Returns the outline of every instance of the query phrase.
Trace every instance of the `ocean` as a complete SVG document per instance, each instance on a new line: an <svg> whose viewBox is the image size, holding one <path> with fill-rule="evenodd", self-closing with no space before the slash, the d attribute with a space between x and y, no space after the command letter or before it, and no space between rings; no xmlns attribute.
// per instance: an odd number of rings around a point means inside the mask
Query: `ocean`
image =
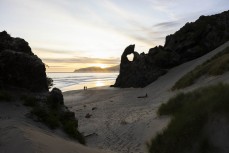
<svg viewBox="0 0 229 153"><path fill-rule="evenodd" d="M47 73L47 76L53 79L53 83L54 83L53 87L56 87L60 89L64 92L65 91L76 90L83 89L85 85L88 88L98 87L105 86L109 86L114 84L116 79L118 75L118 73Z"/></svg>

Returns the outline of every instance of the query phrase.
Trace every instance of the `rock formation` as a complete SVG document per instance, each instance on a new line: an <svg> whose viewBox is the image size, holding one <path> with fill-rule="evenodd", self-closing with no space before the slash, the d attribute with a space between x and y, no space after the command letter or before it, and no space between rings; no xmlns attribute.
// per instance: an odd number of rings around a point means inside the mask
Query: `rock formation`
<svg viewBox="0 0 229 153"><path fill-rule="evenodd" d="M46 75L45 71L46 71L44 63L37 56L32 53L31 49L26 41L20 38L14 38L9 35L6 31L2 31L4 32L0 32L0 87L16 87L28 89L32 91L48 91L48 88Z"/></svg>
<svg viewBox="0 0 229 153"><path fill-rule="evenodd" d="M61 90L57 88L53 88L51 92L50 93L50 97L49 95L50 100L49 98L50 105L55 106L53 107L59 106L64 104L64 100L63 95Z"/></svg>
<svg viewBox="0 0 229 153"><path fill-rule="evenodd" d="M159 77L167 72L167 70L175 66L199 57L207 53L221 45L227 41L229 41L229 11L226 11L220 14L209 16L202 16L196 21L192 23L188 23L184 26L178 31L173 34L166 37L165 46L159 46L149 49L148 55L144 53L139 54L136 52L134 50L135 45L131 45L126 48L121 56L120 73L115 82L114 87L144 87L154 81ZM134 58L133 61L129 61L127 57L130 54L134 54Z"/></svg>
<svg viewBox="0 0 229 153"><path fill-rule="evenodd" d="M143 87L150 83L154 80L157 79L158 76L163 75L166 71L162 69L157 69L159 68L155 65L150 65L146 55L144 54L140 54L140 55L136 52L134 51L135 45L129 45L125 50L121 58L120 71L120 73L116 81L115 86L120 87ZM134 54L134 58L133 61L129 61L127 57L128 54Z"/></svg>

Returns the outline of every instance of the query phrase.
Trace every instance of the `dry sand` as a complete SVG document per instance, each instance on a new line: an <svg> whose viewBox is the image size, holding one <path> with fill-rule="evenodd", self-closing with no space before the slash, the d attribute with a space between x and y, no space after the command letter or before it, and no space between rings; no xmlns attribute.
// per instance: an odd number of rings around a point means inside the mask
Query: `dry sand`
<svg viewBox="0 0 229 153"><path fill-rule="evenodd" d="M40 123L35 122L25 116L29 111L29 109L25 107L19 102L0 102L0 153L17 153L19 152L28 153L109 153L112 151L120 153L137 153L146 152L146 147L145 143L151 139L156 133L161 131L169 122L169 117L157 117L156 112L161 103L166 102L168 99L179 91L171 92L170 89L175 82L186 73L205 61L229 45L229 42L228 42L210 53L195 60L188 62L170 70L167 74L161 77L156 81L145 88L137 89L132 89L96 88L85 91L70 91L64 93L65 103L69 108L71 110L75 112L76 116L79 120L79 130L87 136L86 138L88 146L97 149L93 149L83 146L68 138L65 134L58 130L56 131L52 131ZM229 73L218 77L210 78L201 78L196 84L181 91L189 91L198 87L216 83L221 81L225 82L229 82ZM139 99L138 96L143 96L147 93L149 97ZM87 113L93 115L89 118L84 118Z"/></svg>
<svg viewBox="0 0 229 153"><path fill-rule="evenodd" d="M120 153L139 153L146 152L146 142L150 140L155 134L165 128L169 121L169 117L157 117L156 112L161 103L165 102L180 90L173 92L170 90L177 80L185 74L196 67L198 65L202 63L224 49L225 47L229 46L229 42L228 42L211 52L199 58L176 67L172 69L165 75L146 87L139 89L131 89L133 88L125 89L104 89L100 88L90 89L86 91L73 91L65 92L64 95L66 105L70 108L70 110L75 112L76 116L79 120L79 130L87 136L86 140L89 146L106 150L111 150ZM194 85L181 91L189 91L201 86L212 84L219 82L229 82L229 72L225 75L213 78L214 79L204 78ZM148 98L136 98L139 96L144 96L147 92ZM84 118L88 112L91 116L90 118ZM97 108L94 110L91 108Z"/></svg>
<svg viewBox="0 0 229 153"><path fill-rule="evenodd" d="M68 138L63 132L59 130L55 131L50 130L44 125L40 123L33 121L27 117L26 117L29 111L28 108L24 107L20 102L0 102L0 153L103 153L103 151L89 148L81 145L74 141Z"/></svg>

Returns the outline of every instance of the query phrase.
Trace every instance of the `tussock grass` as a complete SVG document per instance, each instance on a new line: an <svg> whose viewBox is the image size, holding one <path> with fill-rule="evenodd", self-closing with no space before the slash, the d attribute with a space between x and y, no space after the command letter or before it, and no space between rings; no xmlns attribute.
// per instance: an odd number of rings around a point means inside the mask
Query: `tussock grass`
<svg viewBox="0 0 229 153"><path fill-rule="evenodd" d="M194 152L199 153L205 152L212 149L214 147L206 136L203 136L204 127L208 121L211 116L215 114L222 114L229 119L229 85L219 84L218 85L201 88L192 92L184 94L185 93L181 93L170 99L166 104L162 104L159 109L158 112L159 115L171 115L172 117L171 121L168 126L163 132L158 134L147 146L150 153L182 153L193 150L194 147L196 147Z"/></svg>
<svg viewBox="0 0 229 153"><path fill-rule="evenodd" d="M36 117L37 115L38 120L41 122L45 123L48 127L52 129L56 129L56 128L60 127L60 123L58 115L56 111L51 110L47 110L47 108L42 107L38 105L32 108L34 109L31 110L31 114L35 115Z"/></svg>
<svg viewBox="0 0 229 153"><path fill-rule="evenodd" d="M41 103L36 97L30 96L22 96L21 99L22 100L24 101L24 105L32 107L31 114L37 118L37 120L43 123L52 129L62 128L64 132L70 136L72 138L78 140L81 144L85 144L86 143L84 137L78 130L78 122L75 118L75 116L74 112L71 112L68 110L63 109L64 105L60 105L59 103L54 101L54 99L53 99L48 96L46 102Z"/></svg>
<svg viewBox="0 0 229 153"><path fill-rule="evenodd" d="M196 80L202 76L207 75L214 76L221 75L226 72L229 71L229 47L228 47L221 52L217 54L209 60L198 66L193 70L189 72L176 82L174 86L173 85L172 90L184 88L189 86L195 83Z"/></svg>

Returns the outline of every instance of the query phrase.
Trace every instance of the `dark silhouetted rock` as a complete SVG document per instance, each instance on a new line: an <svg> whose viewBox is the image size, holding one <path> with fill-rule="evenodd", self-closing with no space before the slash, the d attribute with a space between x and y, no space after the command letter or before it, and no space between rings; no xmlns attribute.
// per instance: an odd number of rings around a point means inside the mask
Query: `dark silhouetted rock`
<svg viewBox="0 0 229 153"><path fill-rule="evenodd" d="M50 97L53 102L54 103L60 105L58 104L63 105L64 103L64 98L61 90L57 88L53 88L51 92L50 93Z"/></svg>
<svg viewBox="0 0 229 153"><path fill-rule="evenodd" d="M183 63L199 57L211 51L229 40L229 10L220 14L209 16L201 16L198 20L193 23L188 23L178 31L175 33L166 37L165 46L158 46L150 49L148 54L142 53L140 55L136 52L134 50L135 45L131 45L126 48L121 57L120 72L113 87L144 87L154 81L159 77L167 72L167 70L173 67ZM133 61L129 61L127 57L130 53L134 55Z"/></svg>
<svg viewBox="0 0 229 153"><path fill-rule="evenodd" d="M224 43L229 40L229 11L227 11L220 14L209 16L201 16L198 20L193 23L188 23L178 31L174 34L166 37L166 41L164 46L165 50L169 50L173 51L177 53L181 56L180 59L180 63L181 63L194 59L203 55L216 48Z"/></svg>
<svg viewBox="0 0 229 153"><path fill-rule="evenodd" d="M40 58L39 58L31 52L31 48L29 47L27 42L22 39L18 38L13 38L8 34L4 31L0 33L0 79L1 87L5 87L10 86L28 89L32 91L48 91L47 79L46 78L46 72L45 74L46 69L44 64L41 60Z"/></svg>
<svg viewBox="0 0 229 153"><path fill-rule="evenodd" d="M2 31L4 32L0 32L0 52L6 50L6 49L15 51L16 52L25 53L30 55L34 55L33 54L30 47L29 48L29 44L23 39L19 38L14 38L9 35L6 31Z"/></svg>
<svg viewBox="0 0 229 153"><path fill-rule="evenodd" d="M121 58L120 71L120 73L118 77L114 86L117 87L143 87L150 83L156 79L159 77L157 76L163 75L166 71L162 69L159 69L156 65L150 64L147 63L149 62L146 55L142 54L139 55L138 53L134 51L134 45L129 45L125 50ZM129 61L127 57L127 55L132 54L133 52L134 56L133 61Z"/></svg>

